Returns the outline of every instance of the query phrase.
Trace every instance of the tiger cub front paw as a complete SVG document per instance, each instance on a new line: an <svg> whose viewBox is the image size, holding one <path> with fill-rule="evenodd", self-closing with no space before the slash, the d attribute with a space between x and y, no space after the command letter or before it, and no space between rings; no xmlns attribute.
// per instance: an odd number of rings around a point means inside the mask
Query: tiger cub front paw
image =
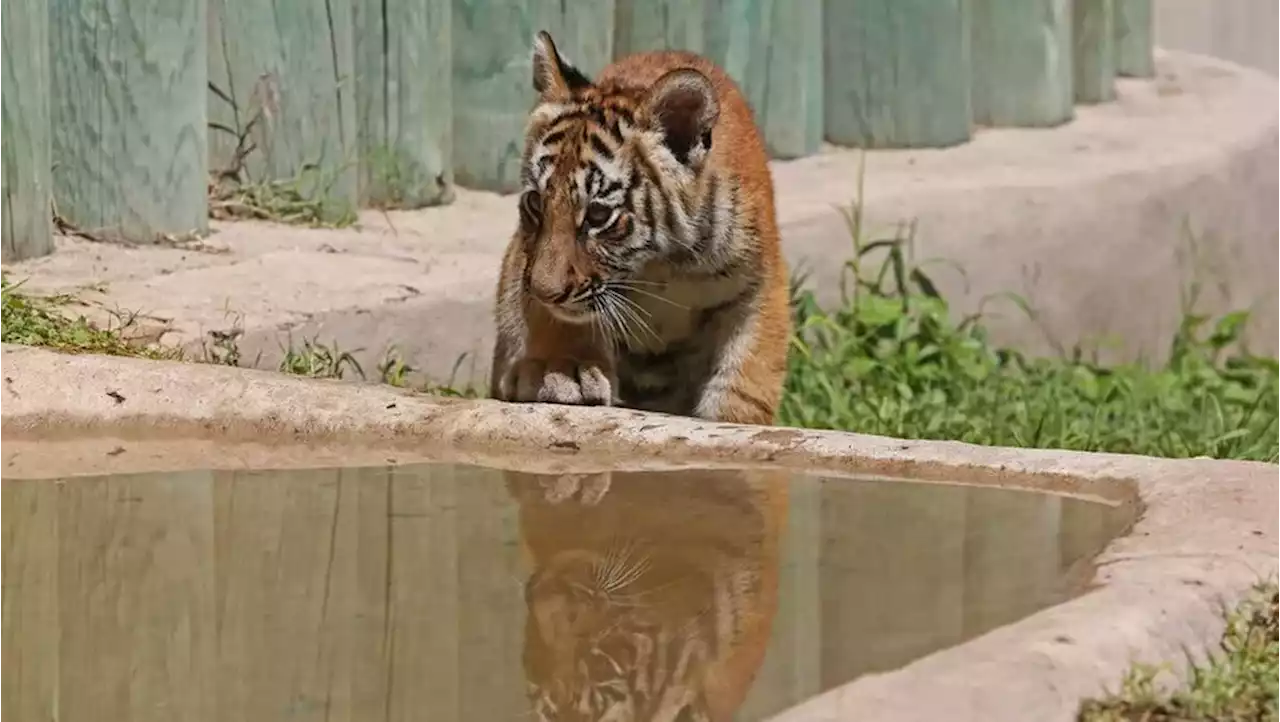
<svg viewBox="0 0 1280 722"><path fill-rule="evenodd" d="M518 402L538 402L577 405L610 405L614 402L613 391L615 384L608 369L603 364L570 360L549 360L525 358L515 363L507 372L503 380L504 395L508 400Z"/></svg>
<svg viewBox="0 0 1280 722"><path fill-rule="evenodd" d="M591 474L562 474L542 481L543 501L552 505L556 505L576 496L583 506L596 506L608 491L611 485L611 474L607 472Z"/></svg>

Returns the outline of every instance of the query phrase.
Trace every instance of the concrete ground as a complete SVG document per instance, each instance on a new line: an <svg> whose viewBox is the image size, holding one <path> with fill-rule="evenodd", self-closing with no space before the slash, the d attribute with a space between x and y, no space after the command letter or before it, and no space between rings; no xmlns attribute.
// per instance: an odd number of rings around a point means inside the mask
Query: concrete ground
<svg viewBox="0 0 1280 722"><path fill-rule="evenodd" d="M1253 347L1274 353L1277 343L1277 80L1216 59L1161 52L1158 79L1120 81L1118 102L1078 109L1075 121L1049 130L978 130L972 142L950 149L861 152L834 149L814 157L773 165L783 242L793 266L809 268L820 296L832 301L851 244L838 208L855 200L859 164L865 159L864 207L873 227L882 234L907 221L917 222L916 256L951 261L964 270L933 265L935 280L960 313L976 310L986 298L1005 292L1021 293L1039 312L1032 321L1007 302L986 303L995 340L1039 352L1080 342L1116 357L1159 356L1177 323L1180 294L1192 277L1204 282L1203 310L1216 313L1246 306L1254 311ZM390 346L433 379L444 380L463 355L462 380L483 379L488 368L492 297L500 254L515 225L514 198L462 190L452 206L408 212L364 212L356 229L318 230L247 222L214 224L215 232L202 248L126 247L62 238L54 255L7 267L34 290L77 291L103 309L145 314L141 324L170 342L198 349L212 331L243 328L243 354L272 367L286 344L314 337L357 353L365 369L374 368Z"/></svg>
<svg viewBox="0 0 1280 722"><path fill-rule="evenodd" d="M1096 561L1095 586L1087 593L889 672L865 675L807 700L772 719L778 722L820 722L849 719L1002 722L1074 720L1080 700L1113 689L1134 662L1182 664L1214 650L1223 630L1222 610L1239 602L1256 582L1277 573L1276 467L1272 464L982 447L953 442L919 442L846 433L729 425L602 407L580 408L439 399L387 387L362 387L221 366L58 354L35 348L4 346L0 412L5 480L161 470L380 465L425 460L474 463L535 473L562 474L565 482L577 483L594 471L707 465L780 472L800 470L837 476L853 474L971 484L1003 485L1074 494L1121 504L1141 499L1142 513L1131 533L1110 543ZM137 659L190 661L195 670L216 668L215 635L191 633L197 613L188 609L169 623L181 631ZM14 705L38 705L37 691L57 688L46 667L28 663L31 676ZM93 592L110 601L118 585L96 584ZM35 583L52 578L38 567L28 577ZM195 694L214 694L209 685L194 684ZM49 384L49 378L76 379L75 384Z"/></svg>

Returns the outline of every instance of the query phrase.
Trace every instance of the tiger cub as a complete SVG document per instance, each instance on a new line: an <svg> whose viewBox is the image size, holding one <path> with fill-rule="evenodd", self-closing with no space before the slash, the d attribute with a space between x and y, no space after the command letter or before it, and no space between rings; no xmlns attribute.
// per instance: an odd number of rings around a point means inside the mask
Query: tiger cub
<svg viewBox="0 0 1280 722"><path fill-rule="evenodd" d="M673 479L660 473L612 472L611 480L506 472L507 489L519 504L520 538L532 567L524 588L527 614L522 658L534 722L730 722L745 699L764 661L778 605L781 542L788 508L788 478L777 471L696 470ZM674 514L669 500L674 497L683 500Z"/></svg>
<svg viewBox="0 0 1280 722"><path fill-rule="evenodd" d="M786 265L781 253L767 156L746 101L732 80L709 60L687 51L660 51L630 55L605 68L594 83L560 56L550 35L540 31L533 47L533 87L539 97L527 123L518 227L505 252L498 285L491 396L507 401L613 405L730 422L771 425L781 396L791 326Z"/></svg>

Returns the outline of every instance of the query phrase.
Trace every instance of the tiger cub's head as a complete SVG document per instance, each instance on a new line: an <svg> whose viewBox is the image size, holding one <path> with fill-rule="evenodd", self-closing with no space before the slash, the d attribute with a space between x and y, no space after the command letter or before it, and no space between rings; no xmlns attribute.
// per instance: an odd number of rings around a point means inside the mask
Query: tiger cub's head
<svg viewBox="0 0 1280 722"><path fill-rule="evenodd" d="M540 31L533 48L533 87L539 97L527 125L519 202L520 232L529 258L523 280L526 291L558 317L570 323L603 322L605 329L626 321L625 290L645 290L638 277L649 262L689 251L688 240L702 215L715 211L695 202L720 112L715 86L705 74L689 67L674 67L645 88L618 80L596 85L560 55L550 35Z"/></svg>
<svg viewBox="0 0 1280 722"><path fill-rule="evenodd" d="M644 554L624 545L602 553L579 550L562 552L530 578L526 586L528 611L524 658L531 702L537 722L711 722L703 687L703 678L712 653L713 633L710 614L677 614L680 624L671 624L670 614L656 609L655 596L671 601L673 596L689 598L691 590L680 591L680 580L652 579Z"/></svg>

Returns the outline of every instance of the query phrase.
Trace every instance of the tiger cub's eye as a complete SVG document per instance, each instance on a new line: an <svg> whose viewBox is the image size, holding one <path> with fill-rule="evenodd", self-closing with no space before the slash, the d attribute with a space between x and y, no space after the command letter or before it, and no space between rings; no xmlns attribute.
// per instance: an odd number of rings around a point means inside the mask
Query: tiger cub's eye
<svg viewBox="0 0 1280 722"><path fill-rule="evenodd" d="M522 222L528 230L536 229L540 225L541 221L542 207L541 198L538 192L533 190L528 190L521 195L519 201L519 213Z"/></svg>
<svg viewBox="0 0 1280 722"><path fill-rule="evenodd" d="M608 206L594 202L588 205L584 215L584 221L587 226L599 228L609 221L612 216L614 209Z"/></svg>

